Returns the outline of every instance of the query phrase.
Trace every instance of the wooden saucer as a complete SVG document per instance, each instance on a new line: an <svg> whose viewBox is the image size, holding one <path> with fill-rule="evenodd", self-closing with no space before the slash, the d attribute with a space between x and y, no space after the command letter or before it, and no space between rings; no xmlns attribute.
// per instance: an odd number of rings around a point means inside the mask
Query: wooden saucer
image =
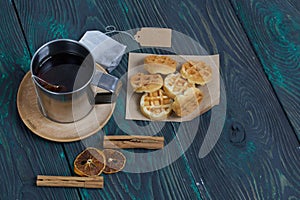
<svg viewBox="0 0 300 200"><path fill-rule="evenodd" d="M19 87L17 98L17 106L19 114L24 123L32 132L41 137L48 140L59 142L71 142L80 140L88 137L96 133L103 128L110 118L111 117L115 107L115 103L109 104L96 105L92 111L83 119L73 123L61 123L55 122L47 118L41 113L38 105L37 98L34 87L31 77L31 73L29 71L24 77Z"/></svg>

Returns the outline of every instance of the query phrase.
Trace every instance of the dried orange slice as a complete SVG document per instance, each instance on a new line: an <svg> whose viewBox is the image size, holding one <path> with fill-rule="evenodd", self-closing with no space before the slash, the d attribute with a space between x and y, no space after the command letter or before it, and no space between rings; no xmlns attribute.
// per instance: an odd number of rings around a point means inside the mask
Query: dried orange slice
<svg viewBox="0 0 300 200"><path fill-rule="evenodd" d="M124 168L126 161L126 157L120 152L116 150L110 149L104 149L103 152L105 156L106 160L106 164L105 168L103 172L107 174L111 174L116 173L120 171Z"/></svg>
<svg viewBox="0 0 300 200"><path fill-rule="evenodd" d="M103 152L95 148L89 147L78 155L75 159L74 164L74 172L80 176L96 176L101 174L105 167L105 156Z"/></svg>

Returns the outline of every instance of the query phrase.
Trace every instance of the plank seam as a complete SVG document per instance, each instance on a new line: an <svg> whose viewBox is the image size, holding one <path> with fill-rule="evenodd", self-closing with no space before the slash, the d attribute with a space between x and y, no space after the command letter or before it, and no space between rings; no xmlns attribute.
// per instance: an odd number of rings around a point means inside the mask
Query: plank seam
<svg viewBox="0 0 300 200"><path fill-rule="evenodd" d="M245 33L247 39L252 49L255 56L259 61L260 65L263 69L263 71L267 80L268 81L272 91L276 98L284 114L285 115L289 125L290 125L291 129L293 132L296 138L299 145L300 145L300 138L298 138L298 136L294 126L292 124L290 120L286 111L285 110L273 85L269 79L264 69L262 62L262 60L258 54L253 44L253 43L250 38L246 28L245 27L239 15L238 14L236 9L232 1L234 0L229 0L229 2L231 6L234 11L237 18L240 23L242 28Z"/></svg>
<svg viewBox="0 0 300 200"><path fill-rule="evenodd" d="M16 5L14 1L15 0L10 1L12 2L12 5L15 12L15 14L17 18L22 34L25 41L26 46L27 50L28 51L31 58L32 58L32 56L28 42L26 37L24 28L23 28L19 13L18 12Z"/></svg>
<svg viewBox="0 0 300 200"><path fill-rule="evenodd" d="M18 12L15 2L12 0L11 3L12 1L13 8L15 12L15 14L17 18L19 25L21 29L22 34L25 41L26 46L27 50L28 51L31 58L32 58L32 56L28 42L26 36L24 28L23 28L19 13ZM66 149L64 145L62 145L62 148L67 161L70 161L69 160L69 159ZM77 194L80 199L84 199L83 198L79 190L80 189L76 189ZM68 167L71 173L73 170L73 169L70 163L68 162L66 163L68 163Z"/></svg>
<svg viewBox="0 0 300 200"><path fill-rule="evenodd" d="M66 160L68 164L69 169L71 173L73 172L73 168L70 163L70 161L69 163L70 159L68 155L67 151L64 144L62 144L63 153L64 153ZM80 199L81 200L85 199L82 197L82 196L79 188L77 188L76 191Z"/></svg>
<svg viewBox="0 0 300 200"><path fill-rule="evenodd" d="M13 8L19 24L23 37L24 38L27 50L28 51L31 58L32 58L32 56L28 42L26 36L24 28L23 28L20 16L18 12L18 10L14 1L12 0L11 3L12 1ZM69 161L70 160L67 153L66 149L64 145L62 145L62 148L67 161ZM76 189L76 191L80 199L84 199L83 198L79 190L80 189ZM73 170L73 169L70 163L71 162L66 162L68 163L68 167L71 173Z"/></svg>
<svg viewBox="0 0 300 200"><path fill-rule="evenodd" d="M208 196L209 192L207 190L205 185L203 181L201 181L200 180L199 185L195 183L197 182L197 181L194 174L192 170L190 172L193 178L195 186L196 184L198 189L201 199L203 200L207 200L208 198ZM188 167L190 168L190 164L188 159L187 158L185 154L185 151L183 155L184 156L187 162ZM176 133L176 129L173 123L171 123L171 127L172 126L174 132ZM182 145L180 141L178 141L180 145L180 148L183 152L183 148Z"/></svg>

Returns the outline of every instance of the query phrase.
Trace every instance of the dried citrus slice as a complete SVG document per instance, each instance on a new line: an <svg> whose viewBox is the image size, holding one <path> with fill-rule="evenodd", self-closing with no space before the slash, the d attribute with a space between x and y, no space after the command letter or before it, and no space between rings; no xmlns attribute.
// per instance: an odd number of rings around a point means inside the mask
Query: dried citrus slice
<svg viewBox="0 0 300 200"><path fill-rule="evenodd" d="M111 174L116 173L120 171L124 168L126 161L126 157L120 152L116 150L110 149L104 149L103 152L105 156L106 160L106 164L105 168L103 172L107 174Z"/></svg>
<svg viewBox="0 0 300 200"><path fill-rule="evenodd" d="M74 164L74 172L80 176L96 176L101 174L105 167L105 157L103 152L95 148L89 147L78 155L75 159Z"/></svg>

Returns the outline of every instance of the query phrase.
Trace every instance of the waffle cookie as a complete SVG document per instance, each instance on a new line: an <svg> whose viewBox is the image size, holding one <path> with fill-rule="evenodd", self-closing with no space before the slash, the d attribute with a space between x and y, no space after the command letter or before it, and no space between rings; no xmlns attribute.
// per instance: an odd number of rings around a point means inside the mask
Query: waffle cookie
<svg viewBox="0 0 300 200"><path fill-rule="evenodd" d="M146 92L153 92L159 89L163 86L163 80L161 76L162 75L156 74L146 75L142 73L137 73L131 77L130 82L135 92L139 93Z"/></svg>
<svg viewBox="0 0 300 200"><path fill-rule="evenodd" d="M192 83L203 85L204 85L210 81L212 76L212 70L210 66L203 62L187 61L189 62L187 62L183 64L181 69L180 72L184 78L188 79L189 82Z"/></svg>
<svg viewBox="0 0 300 200"><path fill-rule="evenodd" d="M177 95L182 94L183 94L186 89L192 87L194 87L194 84L190 83L185 79L182 77L180 73L172 73L167 76L164 81L164 85L163 88L167 95L172 98L174 99Z"/></svg>
<svg viewBox="0 0 300 200"><path fill-rule="evenodd" d="M172 103L172 99L168 97L162 89L160 89L156 91L151 93L146 93L141 97L140 104L140 108L143 115L152 120L161 120L166 118L170 115L172 111L171 107Z"/></svg>
<svg viewBox="0 0 300 200"><path fill-rule="evenodd" d="M195 110L197 109L203 98L203 94L198 88L192 87L194 88L189 88L182 94L176 96L172 105L172 109L176 114L177 116L182 117L187 115L191 113Z"/></svg>
<svg viewBox="0 0 300 200"><path fill-rule="evenodd" d="M149 55L144 60L144 69L148 71L148 72L152 74L159 73L164 74L168 74L172 73L176 71L177 63L176 61L167 56Z"/></svg>

